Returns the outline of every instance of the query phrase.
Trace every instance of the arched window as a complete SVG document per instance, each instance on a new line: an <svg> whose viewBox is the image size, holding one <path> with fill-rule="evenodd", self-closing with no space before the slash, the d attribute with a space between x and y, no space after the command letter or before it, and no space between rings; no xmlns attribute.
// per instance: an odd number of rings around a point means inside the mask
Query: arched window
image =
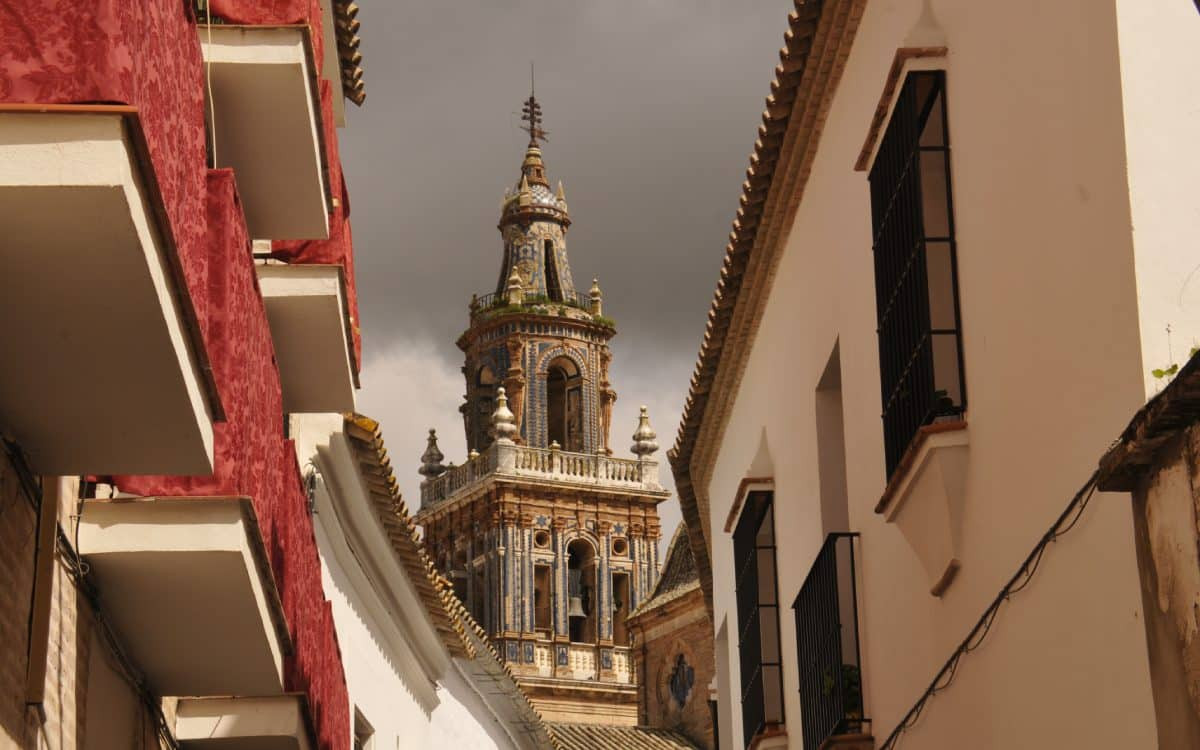
<svg viewBox="0 0 1200 750"><path fill-rule="evenodd" d="M567 546L568 590L568 620L570 641L582 643L596 643L597 581L595 551L591 544L582 539L576 539Z"/></svg>
<svg viewBox="0 0 1200 750"><path fill-rule="evenodd" d="M552 239L545 239L543 243L543 258L548 297L553 301L563 301L564 298L558 277L554 243Z"/></svg>
<svg viewBox="0 0 1200 750"><path fill-rule="evenodd" d="M547 443L557 442L563 450L579 452L584 449L583 437L582 378L577 367L573 361L565 357L558 357L550 363L547 370Z"/></svg>
<svg viewBox="0 0 1200 750"><path fill-rule="evenodd" d="M472 431L470 447L482 452L492 441L490 433L491 421L495 406L496 378L489 366L484 365L476 372L475 387L475 403L476 415Z"/></svg>

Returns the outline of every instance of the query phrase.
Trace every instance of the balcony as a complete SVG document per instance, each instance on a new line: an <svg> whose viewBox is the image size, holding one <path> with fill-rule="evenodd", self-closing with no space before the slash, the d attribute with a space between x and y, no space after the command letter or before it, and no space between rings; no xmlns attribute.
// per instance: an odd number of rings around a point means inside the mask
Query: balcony
<svg viewBox="0 0 1200 750"><path fill-rule="evenodd" d="M249 230L252 238L280 240L326 239L329 207L316 69L307 26L264 27L202 24L198 32L209 82L206 94L211 132L210 149L214 166L234 168Z"/></svg>
<svg viewBox="0 0 1200 750"><path fill-rule="evenodd" d="M857 605L856 544L859 534L835 533L828 535L793 604L796 623L796 638L804 750L821 750L825 748L849 746L873 747L873 742L863 728L869 728L870 722L864 713Z"/></svg>
<svg viewBox="0 0 1200 750"><path fill-rule="evenodd" d="M240 698L181 698L176 709L175 737L181 750L255 750L261 748L270 748L280 750L309 750L317 745L311 739L310 721L305 701L301 695L283 695L268 697Z"/></svg>
<svg viewBox="0 0 1200 750"><path fill-rule="evenodd" d="M265 305L280 373L284 411L290 413L342 413L354 411L358 374L356 369L343 269L337 265L323 265L268 263L255 266Z"/></svg>
<svg viewBox="0 0 1200 750"><path fill-rule="evenodd" d="M659 494L665 492L659 483L657 462L649 459L626 459L597 454L571 452L495 442L476 457L422 484L421 489L422 509L442 501L464 489L490 478L530 478L573 485L587 485L602 489L622 490Z"/></svg>
<svg viewBox="0 0 1200 750"><path fill-rule="evenodd" d="M182 281L171 233L134 107L7 105L0 109L0 225L4 230L0 262L5 271L5 290L0 300L0 428L12 435L27 453L33 469L40 474L209 474L212 470L212 419L221 415L186 286Z"/></svg>
<svg viewBox="0 0 1200 750"><path fill-rule="evenodd" d="M78 547L91 572L106 613L120 640L157 695L279 695L283 688L283 657L292 648L251 500L237 497L181 497L128 500L86 500L81 511Z"/></svg>

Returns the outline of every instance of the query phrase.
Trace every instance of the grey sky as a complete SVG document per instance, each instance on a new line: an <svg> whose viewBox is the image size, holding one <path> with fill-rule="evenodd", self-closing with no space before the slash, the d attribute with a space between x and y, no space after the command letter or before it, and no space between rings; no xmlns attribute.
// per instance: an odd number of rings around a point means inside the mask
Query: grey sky
<svg viewBox="0 0 1200 750"><path fill-rule="evenodd" d="M530 60L537 64L537 89L550 139L543 149L551 182L563 181L573 219L568 244L574 278L583 290L595 275L605 292L605 313L618 322L612 375L619 397L613 419L613 445L617 455L626 455L639 404L647 404L663 450L658 456L669 480L665 451L672 443L740 187L792 3L788 0L594 0L395 3L377 0L361 3L361 32L368 97L362 110L350 106L340 149L350 190L365 357L359 409L381 421L394 467L409 505L418 505L416 469L428 427L437 427L446 458L460 464L466 447L457 408L463 392L461 356L454 342L465 326L470 295L493 291L503 250L496 227L503 190L516 181L527 136L518 129L521 101L528 96ZM661 507L666 538L679 520L676 500Z"/></svg>

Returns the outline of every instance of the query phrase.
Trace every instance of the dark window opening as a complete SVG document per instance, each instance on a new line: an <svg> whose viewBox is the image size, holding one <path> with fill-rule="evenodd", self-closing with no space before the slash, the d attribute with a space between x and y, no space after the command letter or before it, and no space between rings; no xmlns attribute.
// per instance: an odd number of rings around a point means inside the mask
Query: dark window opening
<svg viewBox="0 0 1200 750"><path fill-rule="evenodd" d="M547 290L547 294L550 300L560 302L564 300L564 295L559 283L557 264L555 256L555 249L553 241L545 238L543 245L544 250L543 255Z"/></svg>
<svg viewBox="0 0 1200 750"><path fill-rule="evenodd" d="M596 592L596 569L595 552L589 543L583 540L575 540L568 545L568 620L570 641L580 643L594 643L596 639L595 608Z"/></svg>
<svg viewBox="0 0 1200 750"><path fill-rule="evenodd" d="M534 565L534 627L538 634L550 638L552 627L551 567L547 565Z"/></svg>
<svg viewBox="0 0 1200 750"><path fill-rule="evenodd" d="M784 722L783 705L773 509L773 492L750 492L734 533L734 545L743 731L746 747L766 727Z"/></svg>
<svg viewBox="0 0 1200 750"><path fill-rule="evenodd" d="M577 452L583 451L583 440L582 379L574 363L565 357L553 360L547 370L547 444L557 442L560 448L564 450Z"/></svg>
<svg viewBox="0 0 1200 750"><path fill-rule="evenodd" d="M793 603L796 624L797 656L804 750L819 750L832 735L861 733L870 720L864 717L863 688L859 642L855 548L858 534L837 533L828 535Z"/></svg>
<svg viewBox="0 0 1200 750"><path fill-rule="evenodd" d="M613 640L615 645L625 646L629 644L629 639L626 618L629 613L629 575L623 572L612 574L612 606L613 628Z"/></svg>
<svg viewBox="0 0 1200 750"><path fill-rule="evenodd" d="M492 417L495 410L495 397L497 385L497 379L489 366L481 366L476 374L475 391L475 417L469 448L482 452L492 443L491 429L492 425Z"/></svg>
<svg viewBox="0 0 1200 750"><path fill-rule="evenodd" d="M949 160L950 156L944 71L918 71L907 76L870 173L880 371L887 474L889 478L920 428L935 421L960 418L966 407Z"/></svg>

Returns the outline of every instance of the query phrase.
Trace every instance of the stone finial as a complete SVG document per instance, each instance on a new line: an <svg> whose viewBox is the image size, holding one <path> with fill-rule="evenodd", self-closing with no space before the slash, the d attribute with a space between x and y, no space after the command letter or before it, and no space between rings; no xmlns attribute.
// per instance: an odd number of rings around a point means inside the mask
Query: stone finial
<svg viewBox="0 0 1200 750"><path fill-rule="evenodd" d="M590 305L589 310L592 315L602 315L602 293L597 278L593 278L592 284L589 290Z"/></svg>
<svg viewBox="0 0 1200 750"><path fill-rule="evenodd" d="M645 458L659 449L659 445L656 440L657 435L650 425L647 406L641 406L638 426L632 437L634 442L631 451L640 458Z"/></svg>
<svg viewBox="0 0 1200 750"><path fill-rule="evenodd" d="M521 206L527 206L532 204L533 199L533 195L526 175L523 174L520 184L518 195L518 204Z"/></svg>
<svg viewBox="0 0 1200 750"><path fill-rule="evenodd" d="M524 301L524 292L521 278L515 266L507 281L505 292L505 300L508 305L521 305Z"/></svg>
<svg viewBox="0 0 1200 750"><path fill-rule="evenodd" d="M504 387L498 387L497 392L497 406L492 416L492 431L495 438L498 442L511 442L517 431L514 414L509 410Z"/></svg>
<svg viewBox="0 0 1200 750"><path fill-rule="evenodd" d="M421 458L422 463L418 472L428 480L432 479L444 473L447 469L442 463L444 456L439 449L437 442L436 430L431 428L429 432L426 449Z"/></svg>
<svg viewBox="0 0 1200 750"><path fill-rule="evenodd" d="M556 196L557 200L565 203L565 192L562 181L560 179L557 184Z"/></svg>

